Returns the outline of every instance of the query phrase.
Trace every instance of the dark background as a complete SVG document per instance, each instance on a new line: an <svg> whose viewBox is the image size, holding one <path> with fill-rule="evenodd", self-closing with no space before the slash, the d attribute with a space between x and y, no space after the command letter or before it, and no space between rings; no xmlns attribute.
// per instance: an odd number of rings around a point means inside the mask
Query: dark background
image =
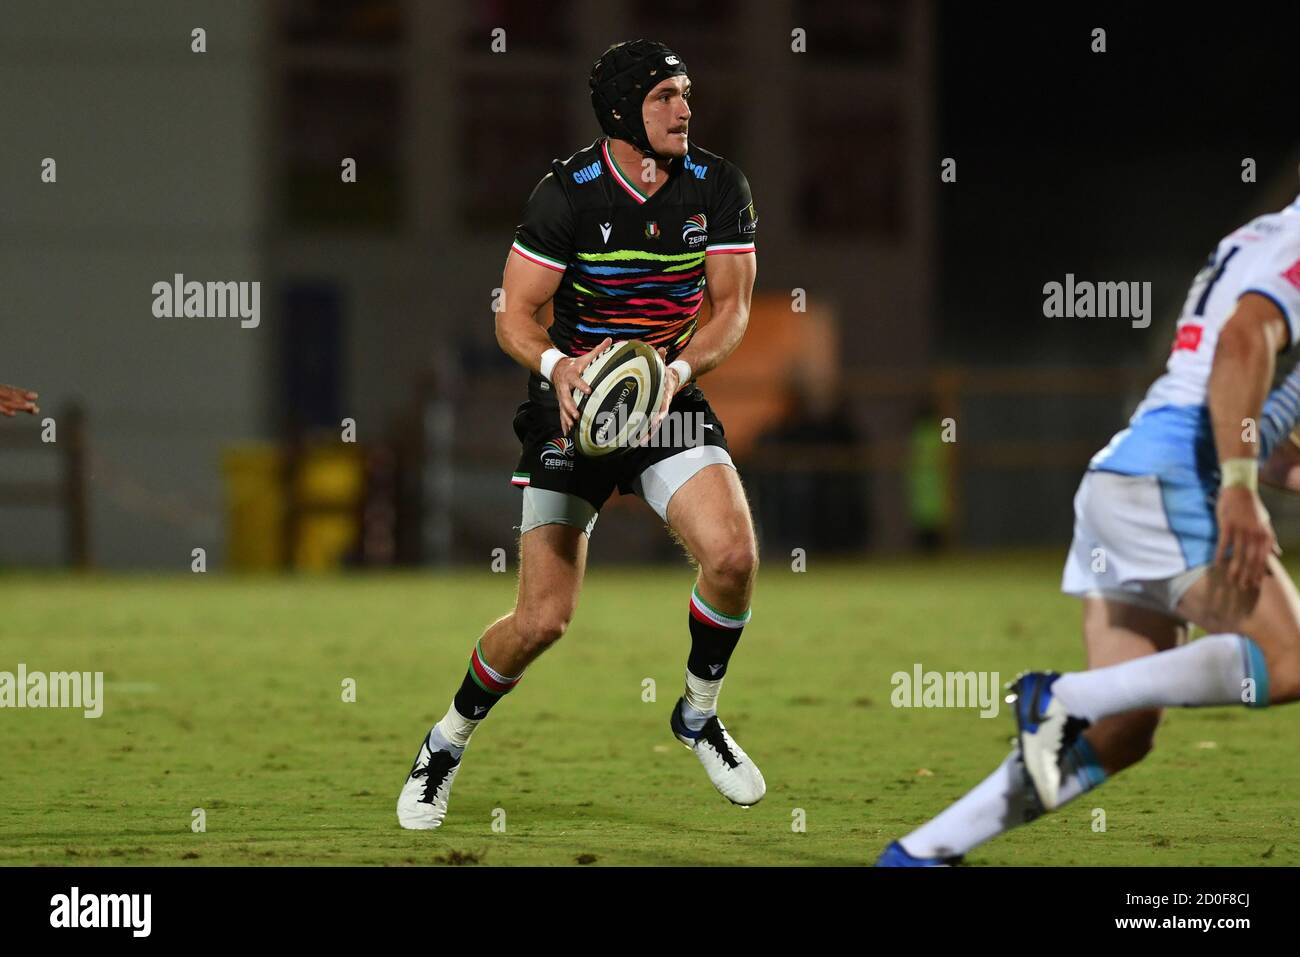
<svg viewBox="0 0 1300 957"><path fill-rule="evenodd" d="M0 380L35 389L61 429L56 445L40 442L40 423L0 421L0 566L187 567L193 547L205 548L214 567L257 568L480 561L496 547L511 552L520 499L507 480L518 451L509 423L525 377L495 346L490 305L519 210L552 159L569 155L599 135L585 91L590 63L609 42L646 35L674 46L695 83L693 138L744 168L760 211L758 309L742 350L703 386L734 430L762 401L780 410L736 450L768 552L804 546L830 554L892 553L932 544L958 548L1063 545L1070 531L1070 497L1086 459L1120 427L1168 352L1169 332L1192 276L1221 234L1295 197L1300 138L1294 113L1296 6L1248 3L1209 12L1167 4L1057 5L819 0L421 3L414 0L70 1L5 4L0 21L0 111L8 127L0 162ZM180 272L190 279L262 282L262 323L254 330L228 320L161 320L150 315L151 284ZM1152 282L1153 324L1043 317L1043 283L1079 279ZM602 518L594 561L669 559L674 548L640 505L617 500ZM957 442L925 451L946 417L957 423ZM807 316L783 313L797 288L811 303ZM58 159L58 184L40 182L42 158ZM942 489L942 507L917 505L921 487ZM340 184L339 160L357 160L358 182ZM957 182L940 182L942 158L957 160ZM191 52L193 28L207 30L207 53ZM1106 53L1091 52L1093 27L1106 29ZM1257 183L1241 182L1244 157L1257 161ZM355 422L358 443L340 444L343 420ZM791 30L806 31L807 52L791 51ZM491 51L496 29L505 30L506 52Z"/></svg>
<svg viewBox="0 0 1300 957"><path fill-rule="evenodd" d="M938 5L937 139L940 155L959 157L960 189L939 189L938 222L942 262L940 293L941 355L955 360L1028 363L1056 360L1104 363L1139 355L1132 331L1117 323L1084 329L1018 321L1041 306L1041 284L1064 275L1163 280L1154 287L1157 317L1172 324L1192 275L1221 236L1252 215L1275 207L1266 185L1276 177L1294 194L1298 182L1293 171L1300 131L1295 112L1297 77L1292 45L1300 10L1291 4L1246 4L1210 10L1162 3L1136 4L1011 5L955 2ZM1107 53L1093 54L1086 40L1095 26L1107 29ZM1244 156L1258 161L1258 183L1244 184L1239 176Z"/></svg>

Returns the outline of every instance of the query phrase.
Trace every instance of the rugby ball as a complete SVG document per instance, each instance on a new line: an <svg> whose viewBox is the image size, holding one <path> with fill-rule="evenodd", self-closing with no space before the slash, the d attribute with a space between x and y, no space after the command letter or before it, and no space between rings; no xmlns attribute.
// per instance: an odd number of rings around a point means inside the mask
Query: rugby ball
<svg viewBox="0 0 1300 957"><path fill-rule="evenodd" d="M654 348L639 339L615 344L591 362L581 377L593 390L587 396L575 388L573 394L578 416L574 437L577 451L588 458L621 454L647 438L653 418L664 400L665 368L662 360Z"/></svg>

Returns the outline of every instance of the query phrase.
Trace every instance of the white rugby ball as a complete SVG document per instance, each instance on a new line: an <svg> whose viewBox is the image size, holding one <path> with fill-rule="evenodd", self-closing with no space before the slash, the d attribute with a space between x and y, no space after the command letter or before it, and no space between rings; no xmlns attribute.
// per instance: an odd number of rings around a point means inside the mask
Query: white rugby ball
<svg viewBox="0 0 1300 957"><path fill-rule="evenodd" d="M572 395L579 414L574 437L578 453L588 457L599 457L623 453L647 438L653 418L664 400L665 368L662 360L654 348L639 339L615 344L591 362L581 377L593 389L588 396L575 389Z"/></svg>

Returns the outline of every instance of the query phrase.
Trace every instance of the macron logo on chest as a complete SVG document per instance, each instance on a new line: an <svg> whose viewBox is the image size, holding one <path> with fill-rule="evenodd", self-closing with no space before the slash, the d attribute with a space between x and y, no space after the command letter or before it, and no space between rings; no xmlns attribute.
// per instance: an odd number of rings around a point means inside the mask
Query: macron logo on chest
<svg viewBox="0 0 1300 957"><path fill-rule="evenodd" d="M600 231L605 244L608 245L609 240L612 232L612 223L608 223L600 224Z"/></svg>

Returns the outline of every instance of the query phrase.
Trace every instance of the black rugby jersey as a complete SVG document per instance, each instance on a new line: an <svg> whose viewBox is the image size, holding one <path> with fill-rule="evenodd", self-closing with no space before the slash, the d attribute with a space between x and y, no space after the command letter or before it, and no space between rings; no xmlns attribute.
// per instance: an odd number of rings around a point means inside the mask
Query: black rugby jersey
<svg viewBox="0 0 1300 957"><path fill-rule="evenodd" d="M554 162L529 199L511 251L531 261L564 274L553 300L554 321L548 333L555 346L569 356L583 355L608 336L616 341L638 339L665 349L671 362L694 334L705 292L705 255L754 252L757 220L747 180L736 165L694 145L685 158L670 165L668 182L648 198L640 188L639 171L619 169L603 137L566 160Z"/></svg>

